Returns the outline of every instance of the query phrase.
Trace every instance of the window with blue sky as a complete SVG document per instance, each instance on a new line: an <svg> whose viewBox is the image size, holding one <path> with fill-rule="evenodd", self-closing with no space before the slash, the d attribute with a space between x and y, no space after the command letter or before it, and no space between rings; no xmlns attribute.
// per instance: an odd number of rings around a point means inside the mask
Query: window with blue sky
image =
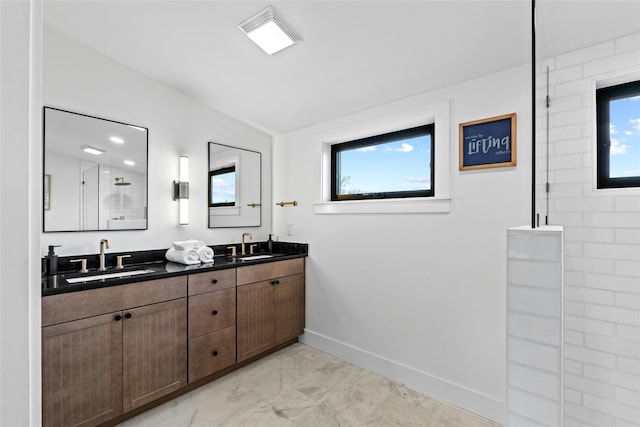
<svg viewBox="0 0 640 427"><path fill-rule="evenodd" d="M640 176L640 96L635 96L631 97L610 101L610 139L609 162L610 165L609 174L612 178Z"/></svg>
<svg viewBox="0 0 640 427"><path fill-rule="evenodd" d="M433 124L369 137L332 146L332 200L384 198L433 196Z"/></svg>
<svg viewBox="0 0 640 427"><path fill-rule="evenodd" d="M597 161L597 174L598 188L640 187L640 81L598 89L596 93L597 113L597 142L598 146Z"/></svg>
<svg viewBox="0 0 640 427"><path fill-rule="evenodd" d="M212 171L209 174L209 187L210 191L209 198L209 207L235 206L236 198L236 175L235 166Z"/></svg>

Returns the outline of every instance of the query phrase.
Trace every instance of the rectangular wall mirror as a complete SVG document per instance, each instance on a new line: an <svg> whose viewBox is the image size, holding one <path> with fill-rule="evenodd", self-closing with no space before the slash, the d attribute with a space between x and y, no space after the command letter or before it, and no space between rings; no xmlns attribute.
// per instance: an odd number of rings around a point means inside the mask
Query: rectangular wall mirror
<svg viewBox="0 0 640 427"><path fill-rule="evenodd" d="M209 228L249 227L253 226L257 227L261 225L261 154L262 153L211 142L209 144L208 192Z"/></svg>
<svg viewBox="0 0 640 427"><path fill-rule="evenodd" d="M147 229L147 190L148 132L147 128L48 107L44 107L44 127L43 232L77 231L130 230Z"/></svg>

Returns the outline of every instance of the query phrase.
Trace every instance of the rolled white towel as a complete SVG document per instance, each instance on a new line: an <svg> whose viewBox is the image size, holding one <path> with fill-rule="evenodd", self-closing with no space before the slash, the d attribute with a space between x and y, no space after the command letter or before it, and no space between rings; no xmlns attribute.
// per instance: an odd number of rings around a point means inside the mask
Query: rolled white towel
<svg viewBox="0 0 640 427"><path fill-rule="evenodd" d="M193 249L185 250L178 250L172 247L168 249L165 255L167 260L187 265L200 264L200 259L197 250Z"/></svg>
<svg viewBox="0 0 640 427"><path fill-rule="evenodd" d="M214 261L214 253L213 249L207 246L203 246L196 249L196 250L199 256L200 261L203 263L213 263Z"/></svg>
<svg viewBox="0 0 640 427"><path fill-rule="evenodd" d="M200 265L200 264L185 265L174 262L168 262L165 264L165 268L167 273L180 272L188 271L192 269L198 269Z"/></svg>
<svg viewBox="0 0 640 427"><path fill-rule="evenodd" d="M177 241L172 243L172 247L177 250L184 250L197 249L201 247L205 246L205 243L202 241L194 239L187 239L189 240L181 241Z"/></svg>

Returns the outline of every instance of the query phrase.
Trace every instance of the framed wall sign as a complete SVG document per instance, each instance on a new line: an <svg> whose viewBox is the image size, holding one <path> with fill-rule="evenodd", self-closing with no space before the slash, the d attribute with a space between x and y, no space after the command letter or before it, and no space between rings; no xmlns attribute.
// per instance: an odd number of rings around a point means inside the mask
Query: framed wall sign
<svg viewBox="0 0 640 427"><path fill-rule="evenodd" d="M512 166L516 166L516 113L503 115L459 124L459 170L469 170Z"/></svg>

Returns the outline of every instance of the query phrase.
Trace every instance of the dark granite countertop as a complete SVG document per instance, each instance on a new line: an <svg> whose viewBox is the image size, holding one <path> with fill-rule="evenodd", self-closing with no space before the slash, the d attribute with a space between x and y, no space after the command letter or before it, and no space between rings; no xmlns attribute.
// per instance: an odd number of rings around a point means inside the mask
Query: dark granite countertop
<svg viewBox="0 0 640 427"><path fill-rule="evenodd" d="M214 256L214 263L187 265L166 261L163 256L167 249L149 251L131 252L133 262L122 269L111 267L102 272L93 267L94 262L89 262L89 273L82 273L70 269L69 259L81 257L60 257L60 263L63 268L55 275L42 275L42 297L64 293L159 279L190 274L226 269L306 257L308 253L308 244L274 242L272 254L262 249L252 255L233 257L225 253L223 247L213 246L215 252L223 254ZM133 272L131 276L123 277L109 277L111 273ZM66 279L74 279L83 277L91 278L91 280L69 283ZM256 259L244 259L255 255L272 255L268 257ZM94 255L87 255L88 260L93 260ZM112 259L118 254L109 254ZM137 271L145 271L136 275ZM96 278L104 275L104 279Z"/></svg>

